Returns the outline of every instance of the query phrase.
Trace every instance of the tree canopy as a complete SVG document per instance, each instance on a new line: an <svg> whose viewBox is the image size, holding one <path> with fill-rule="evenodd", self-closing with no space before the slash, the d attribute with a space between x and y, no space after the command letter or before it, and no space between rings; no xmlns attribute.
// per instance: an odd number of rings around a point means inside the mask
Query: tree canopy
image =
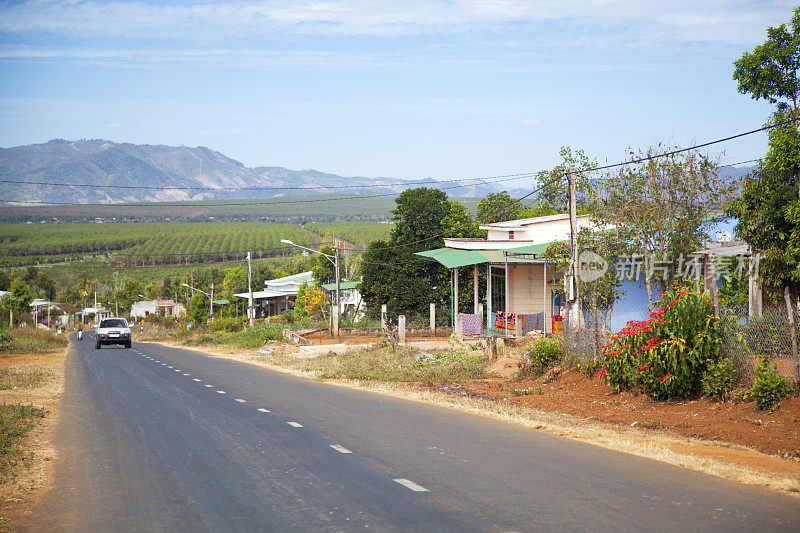
<svg viewBox="0 0 800 533"><path fill-rule="evenodd" d="M800 93L800 79L797 74L800 69L800 6L794 10L789 26L783 24L775 28L767 27L767 40L752 51L744 53L741 58L735 61L733 79L737 81L739 93L749 94L755 99L765 99L770 102L785 106L790 106L796 121L798 117L798 97Z"/></svg>
<svg viewBox="0 0 800 533"><path fill-rule="evenodd" d="M525 208L521 201L510 196L505 190L499 193L491 193L481 200L478 205L476 217L478 224L489 224L521 218Z"/></svg>
<svg viewBox="0 0 800 533"><path fill-rule="evenodd" d="M728 210L729 214L738 218L735 229L738 236L752 246L762 257L759 269L759 274L767 295L775 299L780 297L784 287L788 286L795 296L800 294L800 202L797 195L798 186L797 177L800 172L800 144L797 127L790 123L769 131L769 150L761 166L743 181L741 196L732 203ZM777 113L778 118L785 117L786 113Z"/></svg>

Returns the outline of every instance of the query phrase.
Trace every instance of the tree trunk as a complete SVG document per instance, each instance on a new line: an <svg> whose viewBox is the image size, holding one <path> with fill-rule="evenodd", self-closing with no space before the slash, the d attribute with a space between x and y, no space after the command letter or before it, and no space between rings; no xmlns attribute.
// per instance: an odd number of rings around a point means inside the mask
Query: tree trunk
<svg viewBox="0 0 800 533"><path fill-rule="evenodd" d="M792 354L794 366L794 378L796 384L800 384L800 360L798 360L798 351L797 342L794 319L794 312L791 298L788 286L784 287L784 295L787 311L792 347Z"/></svg>
<svg viewBox="0 0 800 533"><path fill-rule="evenodd" d="M650 259L649 255L646 251L644 255L645 283L648 300L648 308L652 313L653 309L652 290L651 279L649 275L650 269Z"/></svg>

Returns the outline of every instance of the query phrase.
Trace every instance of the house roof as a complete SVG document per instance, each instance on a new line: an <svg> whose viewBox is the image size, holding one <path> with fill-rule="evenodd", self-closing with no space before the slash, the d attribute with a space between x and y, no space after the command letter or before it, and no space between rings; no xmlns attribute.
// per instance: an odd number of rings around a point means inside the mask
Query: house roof
<svg viewBox="0 0 800 533"><path fill-rule="evenodd" d="M569 219L569 214L563 213L565 214L559 214L537 217L504 221L490 224L480 225L480 229L493 230L514 229L533 225ZM591 215L577 215L576 219L586 218Z"/></svg>
<svg viewBox="0 0 800 533"><path fill-rule="evenodd" d="M523 246L507 250L468 250L448 248L442 248L416 253L416 255L435 260L447 268L456 268L487 263L542 263L541 257L552 243L542 243L540 244Z"/></svg>
<svg viewBox="0 0 800 533"><path fill-rule="evenodd" d="M360 285L361 281L349 281L347 282L340 282L340 290L353 289L357 289ZM329 283L321 285L322 288L328 291L336 291L336 283Z"/></svg>
<svg viewBox="0 0 800 533"><path fill-rule="evenodd" d="M283 297L288 295L284 292L276 291L267 289L260 291L253 291L253 299L266 299L270 298ZM239 298L248 299L250 294L246 292L244 293L238 293L234 295Z"/></svg>
<svg viewBox="0 0 800 533"><path fill-rule="evenodd" d="M288 283L309 281L313 276L313 272L311 271L304 272L279 278L268 280L264 283L268 285Z"/></svg>

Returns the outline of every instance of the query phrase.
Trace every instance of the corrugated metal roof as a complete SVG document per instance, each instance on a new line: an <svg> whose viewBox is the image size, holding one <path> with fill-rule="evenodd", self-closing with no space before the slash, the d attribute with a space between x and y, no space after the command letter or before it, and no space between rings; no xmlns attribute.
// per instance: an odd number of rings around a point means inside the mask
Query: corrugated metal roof
<svg viewBox="0 0 800 533"><path fill-rule="evenodd" d="M473 250L466 250L447 248L439 248L437 249L414 253L417 255L435 260L447 268L455 268L485 263L488 262L487 258L480 252Z"/></svg>
<svg viewBox="0 0 800 533"><path fill-rule="evenodd" d="M340 282L340 290L350 289L354 289L358 288L361 282L359 281L351 281L347 282ZM328 284L324 284L320 287L328 291L336 291L336 283L330 283Z"/></svg>
<svg viewBox="0 0 800 533"><path fill-rule="evenodd" d="M507 261L511 263L537 263L542 262L541 257L552 243L542 243L540 244L523 246L506 250L467 250L448 248L442 248L416 253L416 255L434 259L447 268L456 268L487 263L503 263ZM517 256L513 254L527 254L523 256ZM511 254L507 258L506 253Z"/></svg>
<svg viewBox="0 0 800 533"><path fill-rule="evenodd" d="M286 296L286 293L266 289L262 291L253 291L253 299L265 299L270 298L281 297ZM236 297L245 299L249 299L249 294L245 292L246 293L239 293L235 294Z"/></svg>

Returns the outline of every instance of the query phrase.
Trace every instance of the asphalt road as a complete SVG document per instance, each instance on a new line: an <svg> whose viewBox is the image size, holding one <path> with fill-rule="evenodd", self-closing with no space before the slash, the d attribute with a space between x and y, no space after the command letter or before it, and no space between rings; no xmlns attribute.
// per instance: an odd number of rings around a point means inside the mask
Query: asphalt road
<svg viewBox="0 0 800 533"><path fill-rule="evenodd" d="M67 383L55 442L59 452L54 487L40 501L26 525L28 531L460 531L800 531L800 501L706 475L461 412L307 380L196 352L136 342L131 349L108 347L95 351L91 334L81 342L74 340L67 362Z"/></svg>

